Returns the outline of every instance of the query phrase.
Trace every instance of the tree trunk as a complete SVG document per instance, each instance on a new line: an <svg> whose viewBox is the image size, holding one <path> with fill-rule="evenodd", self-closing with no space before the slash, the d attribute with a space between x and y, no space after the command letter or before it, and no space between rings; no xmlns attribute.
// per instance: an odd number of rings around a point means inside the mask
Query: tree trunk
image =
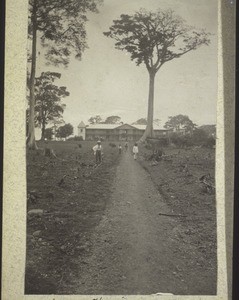
<svg viewBox="0 0 239 300"><path fill-rule="evenodd" d="M154 82L156 73L154 70L150 70L152 71L149 71L149 89L148 104L148 108L147 125L145 131L143 135L140 140L140 142L144 142L147 137L154 137L153 125L154 107Z"/></svg>
<svg viewBox="0 0 239 300"><path fill-rule="evenodd" d="M28 148L33 149L37 149L37 146L35 140L35 85L36 65L36 50L37 38L36 7L36 1L34 1L32 15L32 23L33 29L32 27L33 32L32 43L32 60L31 65L30 86L30 99L29 103L30 103L29 111L28 132L27 144Z"/></svg>
<svg viewBox="0 0 239 300"><path fill-rule="evenodd" d="M44 140L45 138L45 126L46 128L44 120L42 124L41 135L41 140Z"/></svg>
<svg viewBox="0 0 239 300"><path fill-rule="evenodd" d="M46 121L46 118L43 107L44 107L44 102L42 99L41 104L41 108L40 113L41 111L41 117L40 115L42 123L41 126L42 126L41 131L41 140L44 140L45 138Z"/></svg>

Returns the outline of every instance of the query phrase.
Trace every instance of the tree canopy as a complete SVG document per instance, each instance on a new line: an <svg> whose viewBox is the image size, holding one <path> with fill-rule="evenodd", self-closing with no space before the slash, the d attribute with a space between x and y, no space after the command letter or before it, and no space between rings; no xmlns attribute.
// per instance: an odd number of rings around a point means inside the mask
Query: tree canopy
<svg viewBox="0 0 239 300"><path fill-rule="evenodd" d="M67 124L66 124L62 126L59 127L56 132L56 137L62 138L66 138L72 134L73 134L73 126L69 123Z"/></svg>
<svg viewBox="0 0 239 300"><path fill-rule="evenodd" d="M147 125L147 119L145 118L141 118L139 119L133 123L131 124L134 125Z"/></svg>
<svg viewBox="0 0 239 300"><path fill-rule="evenodd" d="M108 37L114 38L116 40L115 47L120 50L125 50L131 54L131 60L135 60L137 65L144 63L148 70L157 72L157 71L164 63L176 58L178 58L190 51L196 49L201 45L205 44L208 45L210 41L209 38L209 33L207 33L203 30L195 30L194 27L187 25L184 19L177 15L171 9L163 11L159 9L155 12L148 11L144 9L142 9L133 15L121 14L120 19L112 21L114 24L110 27L110 31L103 33Z"/></svg>
<svg viewBox="0 0 239 300"><path fill-rule="evenodd" d="M209 136L215 136L216 134L216 125L203 125L198 128L204 130L207 134Z"/></svg>
<svg viewBox="0 0 239 300"><path fill-rule="evenodd" d="M117 116L111 116L107 117L103 123L106 124L120 124L121 120L121 117Z"/></svg>
<svg viewBox="0 0 239 300"><path fill-rule="evenodd" d="M186 115L179 114L179 115L174 116L170 116L168 121L165 123L164 128L171 129L175 129L173 130L177 131L181 129L184 129L186 133L187 132L191 132L195 129L197 125Z"/></svg>
<svg viewBox="0 0 239 300"><path fill-rule="evenodd" d="M83 52L87 46L86 39L86 33L85 24L87 20L87 11L98 12L97 6L103 1L101 0L29 0L29 12L28 33L30 38L32 38L34 30L38 31L40 38L40 42L46 51L45 53L48 63L68 65L70 57L73 55L77 58L81 58ZM28 55L32 58L32 52Z"/></svg>
<svg viewBox="0 0 239 300"><path fill-rule="evenodd" d="M104 121L100 115L95 115L97 116L93 116L89 118L88 122L91 124L120 124L121 122L121 117L117 116L111 116L107 117Z"/></svg>
<svg viewBox="0 0 239 300"><path fill-rule="evenodd" d="M46 128L45 131L44 139L45 138L48 140L52 140L53 136L53 128Z"/></svg>
<svg viewBox="0 0 239 300"><path fill-rule="evenodd" d="M194 144L199 144L199 145L203 143L208 139L208 135L207 134L203 129L198 129L198 128L193 131L192 140Z"/></svg>
<svg viewBox="0 0 239 300"><path fill-rule="evenodd" d="M68 66L70 59L70 57L81 58L83 52L87 46L86 39L86 33L85 24L87 20L87 12L97 12L97 5L103 1L101 0L29 0L28 34L31 46L28 55L28 62L30 62L30 70L27 82L30 92L28 131L27 144L29 148L33 149L37 148L35 140L35 84L37 57L37 52L40 52L37 45L39 41L44 48L44 54L48 64L61 65Z"/></svg>
<svg viewBox="0 0 239 300"><path fill-rule="evenodd" d="M131 124L134 125L147 125L147 119L145 118L141 118L139 119L133 123ZM159 119L154 119L153 122L154 124L159 125L160 121L162 120Z"/></svg>
<svg viewBox="0 0 239 300"><path fill-rule="evenodd" d="M88 122L91 124L98 124L103 122L101 121L103 121L101 116L99 115L95 115L97 116L93 116L89 118Z"/></svg>
<svg viewBox="0 0 239 300"><path fill-rule="evenodd" d="M61 101L64 98L70 95L65 86L58 86L54 84L55 80L60 78L62 74L54 72L43 72L40 77L36 78L35 89L35 111L36 125L42 128L42 140L44 137L46 127L49 123L53 123L61 119L65 108L65 104L62 104Z"/></svg>
<svg viewBox="0 0 239 300"><path fill-rule="evenodd" d="M141 139L141 141L154 135L153 128L154 100L154 87L155 75L163 65L167 62L180 57L185 54L193 50L195 50L202 45L209 45L210 41L209 36L211 35L203 30L196 30L194 27L187 25L184 19L177 15L171 10L158 10L153 12L142 9L132 15L122 14L119 19L113 21L113 25L110 27L108 32L104 32L104 35L112 38L116 41L115 48L120 50L127 51L130 55L132 61L135 61L137 66L143 64L146 66L149 74L149 86L148 107L147 124L145 132Z"/></svg>

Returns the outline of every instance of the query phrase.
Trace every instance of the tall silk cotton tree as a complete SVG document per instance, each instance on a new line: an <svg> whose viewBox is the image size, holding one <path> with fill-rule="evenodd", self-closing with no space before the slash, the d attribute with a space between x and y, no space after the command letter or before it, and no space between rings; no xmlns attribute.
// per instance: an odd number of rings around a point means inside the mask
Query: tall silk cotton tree
<svg viewBox="0 0 239 300"><path fill-rule="evenodd" d="M141 139L142 142L148 137L154 137L153 126L154 102L154 84L156 74L165 63L181 56L193 50L195 50L202 45L208 45L210 41L209 38L210 33L207 33L203 30L197 30L193 27L186 24L185 20L178 16L171 10L157 10L156 12L152 12L142 9L133 15L122 14L118 20L113 20L113 25L110 27L108 32L104 32L105 36L110 37L116 40L115 48L121 50L125 50L131 54L131 60L135 61L137 66L145 64L149 74L149 86L148 107L147 124L146 129Z"/></svg>
<svg viewBox="0 0 239 300"><path fill-rule="evenodd" d="M32 149L36 149L35 136L35 128L34 124L35 114L35 84L37 55L37 44L39 41L44 48L45 46L45 59L50 64L67 66L71 57L74 56L80 59L83 52L87 46L86 41L86 35L85 24L87 20L86 15L88 11L97 12L97 5L103 0L29 0L29 18L28 35L31 42L31 48L29 51L28 60L30 64L30 77L28 81L29 93L30 98L29 113L28 131L27 146Z"/></svg>

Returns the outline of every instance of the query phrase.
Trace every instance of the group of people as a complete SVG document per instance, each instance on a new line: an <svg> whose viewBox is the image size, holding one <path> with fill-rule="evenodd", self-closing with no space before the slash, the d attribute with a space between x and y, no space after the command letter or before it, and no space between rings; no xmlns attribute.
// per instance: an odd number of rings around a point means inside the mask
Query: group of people
<svg viewBox="0 0 239 300"><path fill-rule="evenodd" d="M101 143L100 139L95 146L93 148L94 154L96 159L96 163L98 164L102 162L103 148L101 144ZM135 143L132 149L133 155L134 156L134 160L136 160L139 152L138 145L139 144ZM119 143L118 148L119 154L123 153L122 152L122 145L120 144ZM125 152L129 151L128 150L128 144L126 141L124 147L125 148Z"/></svg>

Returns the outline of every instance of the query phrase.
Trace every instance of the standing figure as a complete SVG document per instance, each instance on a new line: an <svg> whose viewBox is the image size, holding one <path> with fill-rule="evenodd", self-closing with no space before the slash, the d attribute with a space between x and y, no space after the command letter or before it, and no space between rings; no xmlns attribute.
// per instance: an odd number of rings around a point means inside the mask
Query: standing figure
<svg viewBox="0 0 239 300"><path fill-rule="evenodd" d="M118 147L119 153L120 155L122 151L122 147L120 143Z"/></svg>
<svg viewBox="0 0 239 300"><path fill-rule="evenodd" d="M128 147L128 143L126 141L125 146L125 150L127 153Z"/></svg>
<svg viewBox="0 0 239 300"><path fill-rule="evenodd" d="M136 161L137 157L139 151L137 143L135 143L135 145L133 147L133 152L134 158Z"/></svg>
<svg viewBox="0 0 239 300"><path fill-rule="evenodd" d="M102 153L103 155L102 150L103 150L100 139L95 146L93 148L94 154L96 157L96 162L97 164L102 162Z"/></svg>

